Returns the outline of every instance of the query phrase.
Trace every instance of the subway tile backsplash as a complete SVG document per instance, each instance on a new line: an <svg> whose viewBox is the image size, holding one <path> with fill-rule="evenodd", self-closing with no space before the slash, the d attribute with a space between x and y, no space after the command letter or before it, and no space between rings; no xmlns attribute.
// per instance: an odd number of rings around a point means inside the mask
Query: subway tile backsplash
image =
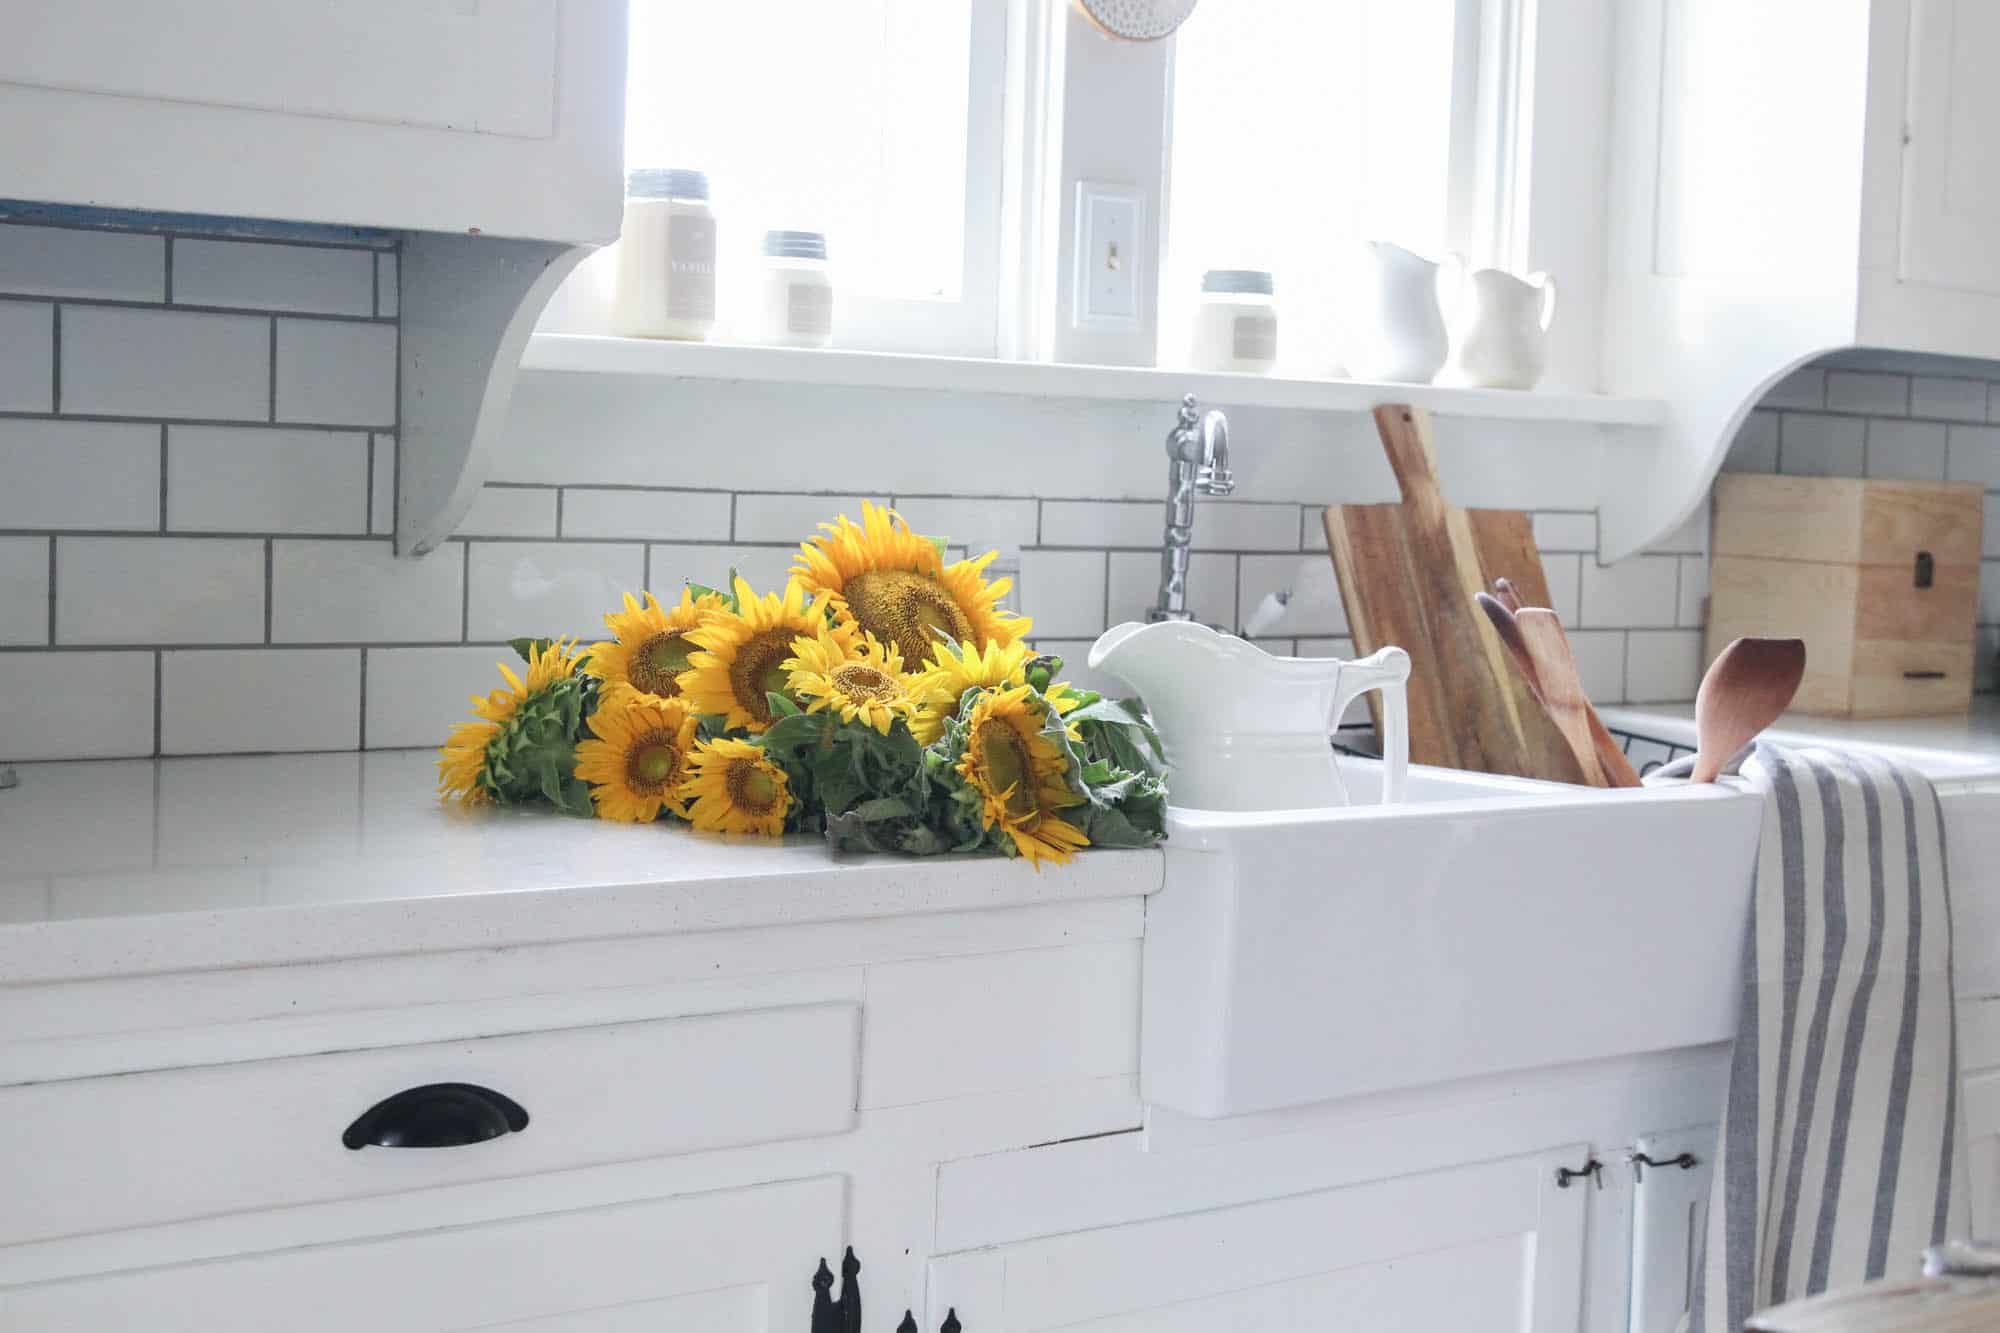
<svg viewBox="0 0 2000 1333"><path fill-rule="evenodd" d="M1160 504L1074 493L997 497L968 469L956 491L787 493L750 457L735 488L544 484L502 474L482 491L455 539L420 562L393 557L399 261L395 246L0 224L0 568L0 760L434 745L463 713L467 695L492 687L506 637L529 632L595 636L622 593L648 585L670 598L684 579L720 583L733 566L763 589L780 585L799 539L864 498L896 504L919 529L1001 554L992 571L1016 580L1007 603L1037 619L1036 643L1069 658L1074 679L1099 686L1083 663L1089 644L1107 625L1143 615L1156 595ZM1876 475L1979 476L2000 492L2000 438L1983 380L1810 369L1787 378L1746 422L1729 465L1791 470L1864 466ZM1648 553L1609 569L1598 565L1596 515L1571 508L1533 516L1550 586L1592 696L1602 701L1688 699L1695 687L1706 584L1705 515ZM1259 641L1274 653L1352 654L1319 514L1332 495L1297 502L1202 500L1189 576L1191 606L1202 619L1238 626L1274 591L1295 595ZM2000 580L1983 603L2000 621Z"/></svg>

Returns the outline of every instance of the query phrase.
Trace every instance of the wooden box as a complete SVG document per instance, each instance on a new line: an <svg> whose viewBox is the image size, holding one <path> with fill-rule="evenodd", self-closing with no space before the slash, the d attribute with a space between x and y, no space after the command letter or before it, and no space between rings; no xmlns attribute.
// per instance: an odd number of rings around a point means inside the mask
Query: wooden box
<svg viewBox="0 0 2000 1333"><path fill-rule="evenodd" d="M1739 636L1801 637L1808 646L1808 668L1793 707L1803 712L1854 717L1891 717L1962 712L1968 708L1976 670L1976 625L1984 491L1978 483L1940 483L1728 474L1717 479L1706 658Z"/></svg>

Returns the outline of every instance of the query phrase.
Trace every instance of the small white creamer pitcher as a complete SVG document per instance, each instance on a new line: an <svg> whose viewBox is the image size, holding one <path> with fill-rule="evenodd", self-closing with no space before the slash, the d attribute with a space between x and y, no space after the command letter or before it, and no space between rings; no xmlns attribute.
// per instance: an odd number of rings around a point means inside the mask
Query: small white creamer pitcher
<svg viewBox="0 0 2000 1333"><path fill-rule="evenodd" d="M1245 640L1190 621L1121 624L1105 632L1090 649L1088 664L1124 681L1142 696L1166 749L1170 804L1186 808L1237 811L1308 809L1349 804L1328 738L1350 702L1369 689L1382 691L1383 804L1401 801L1408 763L1406 684L1411 662L1405 650L1389 646L1361 661L1273 656Z"/></svg>
<svg viewBox="0 0 2000 1333"><path fill-rule="evenodd" d="M1498 269L1464 270L1453 311L1453 365L1456 376L1469 386L1526 390L1535 387L1546 367L1548 336L1555 305L1556 287L1553 277L1539 271L1522 278Z"/></svg>
<svg viewBox="0 0 2000 1333"><path fill-rule="evenodd" d="M1339 342L1347 374L1355 379L1429 384L1446 362L1448 341L1438 290L1439 264L1385 240L1364 242L1351 286Z"/></svg>

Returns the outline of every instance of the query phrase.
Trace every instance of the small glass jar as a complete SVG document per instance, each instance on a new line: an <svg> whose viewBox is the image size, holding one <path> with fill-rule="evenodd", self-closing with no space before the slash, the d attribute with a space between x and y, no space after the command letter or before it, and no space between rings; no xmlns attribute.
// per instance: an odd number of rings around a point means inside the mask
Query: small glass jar
<svg viewBox="0 0 2000 1333"><path fill-rule="evenodd" d="M819 232L788 230L767 230L763 243L762 310L762 338L770 344L822 348L830 342L832 327L833 287L826 260L825 236Z"/></svg>
<svg viewBox="0 0 2000 1333"><path fill-rule="evenodd" d="M1277 362L1278 324L1272 274L1257 270L1210 270L1203 275L1200 301L1195 309L1191 357L1195 369L1226 372L1269 373Z"/></svg>
<svg viewBox="0 0 2000 1333"><path fill-rule="evenodd" d="M715 324L717 224L709 203L709 184L704 172L678 169L640 169L629 172L618 256L611 321L614 332L625 336L700 341L709 338Z"/></svg>

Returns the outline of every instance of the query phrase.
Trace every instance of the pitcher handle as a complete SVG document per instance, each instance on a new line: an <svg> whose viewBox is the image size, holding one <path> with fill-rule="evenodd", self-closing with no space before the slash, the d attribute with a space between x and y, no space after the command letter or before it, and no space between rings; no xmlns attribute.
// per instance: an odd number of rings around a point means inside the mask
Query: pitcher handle
<svg viewBox="0 0 2000 1333"><path fill-rule="evenodd" d="M1547 332L1551 326L1555 307L1557 288L1554 276L1543 271L1530 276L1541 281L1542 297L1539 321L1542 331Z"/></svg>
<svg viewBox="0 0 2000 1333"><path fill-rule="evenodd" d="M1399 647L1388 646L1365 658L1343 663L1327 724L1330 733L1354 699L1371 690L1380 690L1382 697L1380 710L1383 772L1381 804L1400 803L1405 792L1408 762L1407 682L1411 668L1409 654Z"/></svg>

